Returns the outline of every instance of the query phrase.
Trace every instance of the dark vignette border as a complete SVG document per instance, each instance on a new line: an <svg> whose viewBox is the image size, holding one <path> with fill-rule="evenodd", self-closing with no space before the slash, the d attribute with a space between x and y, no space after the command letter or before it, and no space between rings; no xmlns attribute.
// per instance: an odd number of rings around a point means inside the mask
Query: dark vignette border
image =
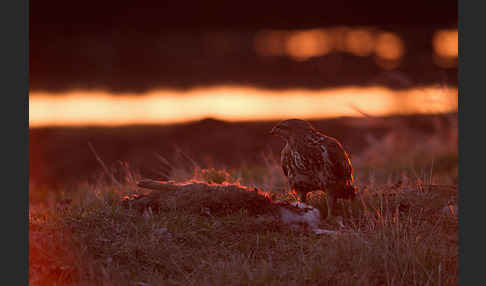
<svg viewBox="0 0 486 286"><path fill-rule="evenodd" d="M0 64L2 73L1 82L1 94L6 103L2 105L3 110L2 114L3 132L2 136L3 150L2 158L7 160L3 164L2 176L4 183L2 187L3 194L2 199L3 205L1 209L2 225L2 257L5 263L2 267L2 279L7 285L13 279L15 285L28 285L28 178L29 174L28 123L28 113L29 75L28 70L29 48L28 42L29 6L29 0L17 0L15 1L2 1L0 5L0 29L2 33Z"/></svg>
<svg viewBox="0 0 486 286"><path fill-rule="evenodd" d="M478 100L485 96L483 91L485 82L484 71L484 52L486 48L483 37L485 25L483 11L476 2L470 1L458 0L459 34L458 91L459 117L458 115L459 130L458 142L459 150L459 285L474 285L484 280L484 269L483 262L486 237L482 233L484 215L481 211L485 209L484 202L484 171L481 166L483 156L482 151L486 143L482 137L484 122L484 104Z"/></svg>

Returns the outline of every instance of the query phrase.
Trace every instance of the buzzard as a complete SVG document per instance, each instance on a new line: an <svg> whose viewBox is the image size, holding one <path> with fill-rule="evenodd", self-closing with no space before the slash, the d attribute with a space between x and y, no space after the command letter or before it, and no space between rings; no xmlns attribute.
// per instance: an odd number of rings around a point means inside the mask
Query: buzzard
<svg viewBox="0 0 486 286"><path fill-rule="evenodd" d="M291 189L295 190L300 195L302 203L306 201L307 193L317 190L326 191L328 210L328 219L332 219L333 209L338 198L347 199L354 199L355 195L355 188L353 185L353 169L348 155L338 140L332 137L325 135L318 131L306 121L298 119L288 119L277 124L269 133L273 135L279 136L285 140L286 144L281 153L281 162L283 171L287 178Z"/></svg>

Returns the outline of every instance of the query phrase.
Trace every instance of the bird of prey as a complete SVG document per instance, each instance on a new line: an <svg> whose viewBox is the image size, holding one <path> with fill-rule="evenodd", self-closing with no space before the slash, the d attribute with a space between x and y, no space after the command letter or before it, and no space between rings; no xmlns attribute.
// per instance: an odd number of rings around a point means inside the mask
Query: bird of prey
<svg viewBox="0 0 486 286"><path fill-rule="evenodd" d="M306 201L307 193L317 190L321 190L325 192L327 197L328 215L327 219L332 219L334 207L338 198L349 199L354 199L356 190L353 184L353 169L348 155L338 140L334 138L323 134L315 129L309 122L298 119L288 119L277 124L270 132L271 135L279 136L287 142L281 153L281 163L283 171L287 178L291 189L296 191L300 195L302 203Z"/></svg>

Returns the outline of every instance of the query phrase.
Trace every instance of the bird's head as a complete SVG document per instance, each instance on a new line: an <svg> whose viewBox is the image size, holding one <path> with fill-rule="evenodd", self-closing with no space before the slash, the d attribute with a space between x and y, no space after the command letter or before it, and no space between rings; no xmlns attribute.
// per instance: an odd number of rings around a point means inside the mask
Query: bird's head
<svg viewBox="0 0 486 286"><path fill-rule="evenodd" d="M280 122L271 129L270 134L275 136L279 136L286 140L300 136L305 134L315 129L310 125L310 123L304 120L298 119L289 119Z"/></svg>

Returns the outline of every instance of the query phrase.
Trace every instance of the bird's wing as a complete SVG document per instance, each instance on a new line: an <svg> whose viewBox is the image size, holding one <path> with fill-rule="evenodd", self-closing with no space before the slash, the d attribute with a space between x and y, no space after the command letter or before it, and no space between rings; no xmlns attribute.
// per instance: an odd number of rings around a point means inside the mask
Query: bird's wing
<svg viewBox="0 0 486 286"><path fill-rule="evenodd" d="M281 159L282 167L284 173L287 177L292 176L302 175L313 176L317 165L317 168L324 163L318 160L322 157L320 153L316 155L316 146L311 146L307 148L300 148L297 150L293 149L287 144L282 151L281 155ZM313 158L317 155L319 158Z"/></svg>
<svg viewBox="0 0 486 286"><path fill-rule="evenodd" d="M291 157L290 150L288 143L283 149L281 153L281 165L284 173L288 178L289 173L290 155Z"/></svg>
<svg viewBox="0 0 486 286"><path fill-rule="evenodd" d="M315 177L317 173L321 172L325 166L327 158L326 150L320 147L322 146L318 144L303 144L293 151L289 147L289 151L286 154L286 158L288 162L289 162L287 166L293 170L295 174L299 174L304 176Z"/></svg>
<svg viewBox="0 0 486 286"><path fill-rule="evenodd" d="M323 139L322 144L326 149L328 153L329 158L329 162L331 162L331 171L336 178L344 178L352 182L353 180L352 174L353 172L352 166L348 155L340 143L334 137L325 136Z"/></svg>

